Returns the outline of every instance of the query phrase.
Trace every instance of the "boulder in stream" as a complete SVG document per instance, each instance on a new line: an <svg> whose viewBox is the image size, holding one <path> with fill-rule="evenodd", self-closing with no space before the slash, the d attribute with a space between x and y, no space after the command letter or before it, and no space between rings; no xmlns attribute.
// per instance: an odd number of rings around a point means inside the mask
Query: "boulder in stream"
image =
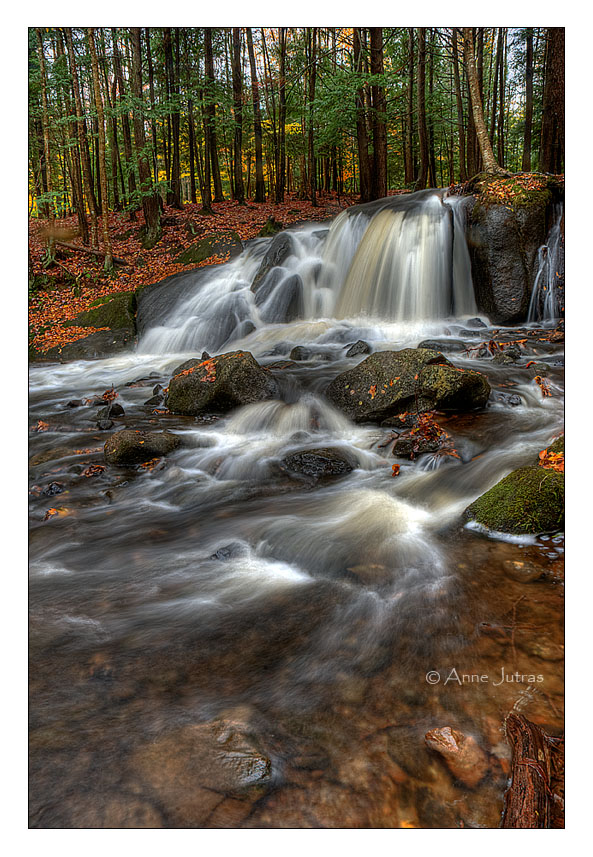
<svg viewBox="0 0 593 857"><path fill-rule="evenodd" d="M537 534L557 531L563 529L564 519L564 477L562 473L535 465L531 465L517 469L505 477L471 504L464 512L464 516L467 521L473 521L493 531L514 534Z"/></svg>
<svg viewBox="0 0 593 857"><path fill-rule="evenodd" d="M346 475L353 470L356 464L346 452L339 448L331 447L304 450L293 453L283 459L282 466L290 472L317 479L324 478L334 478Z"/></svg>
<svg viewBox="0 0 593 857"><path fill-rule="evenodd" d="M161 457L173 451L181 446L182 442L180 437L168 431L153 432L125 429L111 435L104 447L104 454L106 462L111 465L122 466L141 464L154 458Z"/></svg>
<svg viewBox="0 0 593 857"><path fill-rule="evenodd" d="M237 407L276 397L279 391L278 384L270 372L260 366L250 352L236 351L219 355L204 361L190 361L184 365L187 367L170 379L166 404L171 412L195 416L205 413L225 413Z"/></svg>
<svg viewBox="0 0 593 857"><path fill-rule="evenodd" d="M426 733L425 740L428 747L438 753L443 759L448 768L455 778L470 788L475 788L488 772L489 767L488 756L472 736L468 736L447 726L440 728L436 728Z"/></svg>
<svg viewBox="0 0 593 857"><path fill-rule="evenodd" d="M352 369L340 374L327 386L326 395L332 404L344 412L355 422L380 422L392 416L407 412L422 412L436 409L443 410L463 411L483 407L490 396L490 385L482 373L453 366L441 353L427 349L406 349L399 351L385 351L372 354Z"/></svg>

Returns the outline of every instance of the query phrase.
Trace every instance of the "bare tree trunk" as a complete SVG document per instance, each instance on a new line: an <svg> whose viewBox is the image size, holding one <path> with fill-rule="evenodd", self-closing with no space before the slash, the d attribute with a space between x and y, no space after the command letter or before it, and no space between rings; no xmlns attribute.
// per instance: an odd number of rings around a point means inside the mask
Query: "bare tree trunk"
<svg viewBox="0 0 593 857"><path fill-rule="evenodd" d="M255 202L260 203L264 203L266 198L264 177L263 170L262 147L262 129L260 104L258 86L257 73L251 28L247 26L246 30L248 51L250 67L254 121L255 155L255 169L256 173L255 188Z"/></svg>
<svg viewBox="0 0 593 857"><path fill-rule="evenodd" d="M457 28L453 28L452 37L453 65L453 69L455 85L459 146L459 155L460 181L464 182L467 180L466 163L463 101L461 91L459 67L458 48Z"/></svg>
<svg viewBox="0 0 593 857"><path fill-rule="evenodd" d="M279 70L279 136L278 163L276 182L275 202L280 203L284 201L285 181L286 146L285 137L286 109L286 28L280 26L279 33L280 65Z"/></svg>
<svg viewBox="0 0 593 857"><path fill-rule="evenodd" d="M372 199L371 176L371 171L368 147L368 138L365 113L363 88L361 84L356 91L356 116L360 195L361 202L366 202ZM353 58L355 71L359 76L363 70L362 42L360 28L353 28Z"/></svg>
<svg viewBox="0 0 593 857"><path fill-rule="evenodd" d="M44 154L46 169L47 192L50 196L53 190L52 183L52 175L50 157L49 124L49 114L47 92L47 83L45 62L43 40L40 28L36 28L38 47L38 55L40 67L41 85L42 118L43 134ZM55 252L55 237L53 228L55 219L53 199L50 199L48 203L48 217L49 221L48 240L48 258L53 259Z"/></svg>
<svg viewBox="0 0 593 857"><path fill-rule="evenodd" d="M564 166L565 132L564 127L564 69L565 35L564 28L548 28L547 33L545 81L544 86L540 157L540 171L557 174L562 173Z"/></svg>
<svg viewBox="0 0 593 857"><path fill-rule="evenodd" d="M109 201L107 185L106 154L104 111L100 87L98 62L97 58L94 35L94 28L90 27L87 30L88 43L91 60L95 104L98 121L98 141L99 179L101 188L103 240L105 253L104 270L108 273L113 267L113 259L108 219L109 211Z"/></svg>
<svg viewBox="0 0 593 857"><path fill-rule="evenodd" d="M418 125L420 156L421 165L420 172L415 185L415 190L420 190L426 188L428 176L429 162L428 142L426 120L425 93L426 36L426 28L418 28L418 58L417 93Z"/></svg>
<svg viewBox="0 0 593 857"><path fill-rule="evenodd" d="M153 247L161 237L160 212L159 200L152 186L152 179L150 166L146 150L143 109L142 81L141 40L140 28L134 27L130 29L132 52L131 85L135 103L135 107L133 115L135 143L136 147L142 204L146 227L146 234L143 244L147 250Z"/></svg>
<svg viewBox="0 0 593 857"><path fill-rule="evenodd" d="M414 101L413 93L414 87L414 32L413 28L408 28L408 78L407 101L406 130L406 143L405 152L404 181L407 186L414 181L413 150L413 123Z"/></svg>
<svg viewBox="0 0 593 857"><path fill-rule="evenodd" d="M526 28L526 99L525 122L524 140L522 162L522 170L526 172L531 171L531 146L533 114L533 28Z"/></svg>
<svg viewBox="0 0 593 857"><path fill-rule="evenodd" d="M224 199L223 195L218 156L217 139L215 123L216 109L214 89L215 84L212 39L212 28L204 28L205 65L206 81L206 107L208 114L208 125L209 143L208 148L211 161L211 170L214 187L214 202L220 202Z"/></svg>
<svg viewBox="0 0 593 857"><path fill-rule="evenodd" d="M472 28L463 28L464 46L464 52L475 127L485 170L490 173L502 175L506 175L505 171L499 166L494 155L483 116L478 77L474 56Z"/></svg>
<svg viewBox="0 0 593 857"><path fill-rule="evenodd" d="M130 219L135 221L135 214L136 180L134 168L134 160L132 150L132 146L131 131L128 112L124 107L121 114L122 130L128 187L129 194L128 203L131 207ZM114 72L117 83L119 94L120 104L124 104L126 99L121 58L116 30L111 27L113 50Z"/></svg>
<svg viewBox="0 0 593 857"><path fill-rule="evenodd" d="M239 204L245 205L245 197L242 164L242 121L243 117L242 94L241 49L241 35L239 27L232 27L232 46L231 61L232 77L234 124L234 137L233 141L234 159L234 186L235 198Z"/></svg>
<svg viewBox="0 0 593 857"><path fill-rule="evenodd" d="M387 146L385 90L383 85L375 83L371 87L373 148L373 189L375 198L382 198L387 196ZM383 27L370 27L370 67L371 75L383 76Z"/></svg>
<svg viewBox="0 0 593 857"><path fill-rule="evenodd" d="M308 140L309 162L309 194L313 206L317 206L317 200L316 196L317 186L316 163L314 144L313 104L315 99L316 76L317 66L317 51L316 49L318 28L312 28L311 39L310 64L309 77L309 119Z"/></svg>

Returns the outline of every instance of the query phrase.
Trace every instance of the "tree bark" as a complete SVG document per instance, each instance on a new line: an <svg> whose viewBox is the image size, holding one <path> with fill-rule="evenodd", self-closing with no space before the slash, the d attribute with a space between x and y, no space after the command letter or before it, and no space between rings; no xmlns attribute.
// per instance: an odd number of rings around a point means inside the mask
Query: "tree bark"
<svg viewBox="0 0 593 857"><path fill-rule="evenodd" d="M242 93L241 52L241 35L239 27L232 27L232 46L231 61L232 77L234 124L233 150L234 154L234 188L236 201L241 205L245 205L245 195L242 164L242 126L243 116Z"/></svg>
<svg viewBox="0 0 593 857"><path fill-rule="evenodd" d="M564 166L565 133L564 128L564 71L565 35L564 28L548 28L547 32L545 81L544 85L540 156L540 171L550 173L558 174L563 172Z"/></svg>
<svg viewBox="0 0 593 857"><path fill-rule="evenodd" d="M246 31L250 69L254 124L255 154L255 170L256 174L255 185L255 202L260 203L264 203L266 198L263 168L262 147L262 128L257 73L251 28L247 26Z"/></svg>
<svg viewBox="0 0 593 857"><path fill-rule="evenodd" d="M506 829L548 829L552 827L552 816L553 796L550 786L552 771L552 751L549 738L542 729L521 715L510 713L505 720L505 730L512 749L511 783L505 795L505 804L501 828Z"/></svg>
<svg viewBox="0 0 593 857"><path fill-rule="evenodd" d="M361 82L356 93L356 118L359 171L360 197L360 202L366 202L372 199L371 176L371 170L368 146L368 138L365 112L363 87ZM360 28L353 28L353 57L355 73L360 77L363 69L362 42Z"/></svg>
<svg viewBox="0 0 593 857"><path fill-rule="evenodd" d="M404 156L405 160L404 171L404 181L406 185L410 185L414 180L413 149L413 124L414 102L413 89L414 91L414 32L413 28L408 28L408 77L407 100L406 131L406 144Z"/></svg>
<svg viewBox="0 0 593 857"><path fill-rule="evenodd" d="M279 50L280 54L279 65L279 122L277 164L275 202L280 203L284 201L285 181L286 144L285 139L286 105L286 28L280 26L279 31Z"/></svg>
<svg viewBox="0 0 593 857"><path fill-rule="evenodd" d="M484 120L478 77L474 56L473 41L473 33L471 28L463 28L464 46L464 53L470 93L473 116L484 167L487 172L500 175L506 175L505 171L499 166L494 155Z"/></svg>
<svg viewBox="0 0 593 857"><path fill-rule="evenodd" d="M387 196L387 145L385 89L383 85L375 82L371 87L372 119L373 149L373 194L375 198L382 198ZM383 27L370 27L370 70L372 76L382 76L384 71L383 62Z"/></svg>
<svg viewBox="0 0 593 857"><path fill-rule="evenodd" d="M533 28L526 28L526 70L525 74L526 84L526 94L525 125L522 164L522 170L525 172L531 172L531 147L532 133L533 111Z"/></svg>
<svg viewBox="0 0 593 857"><path fill-rule="evenodd" d="M146 228L146 233L143 244L147 250L153 247L161 237L160 212L159 201L152 185L151 169L146 151L146 144L144 126L142 86L141 36L139 27L130 28L132 55L131 82L132 93L134 97L135 107L133 114L134 132L140 184L140 192Z"/></svg>
<svg viewBox="0 0 593 857"><path fill-rule="evenodd" d="M461 91L459 67L458 46L457 29L453 27L452 40L453 65L456 99L459 148L459 159L460 179L461 183L467 181L465 141L463 101Z"/></svg>
<svg viewBox="0 0 593 857"><path fill-rule="evenodd" d="M429 161L428 141L426 119L425 90L426 39L426 28L418 28L418 53L417 94L418 126L420 157L420 172L416 181L415 190L425 189L428 177Z"/></svg>
<svg viewBox="0 0 593 857"><path fill-rule="evenodd" d="M134 167L134 160L132 150L132 142L128 108L126 104L127 94L125 90L121 58L116 30L111 27L113 50L114 72L118 87L121 115L122 130L128 189L128 204L131 208L131 219L135 221L136 195L136 179Z"/></svg>
<svg viewBox="0 0 593 857"><path fill-rule="evenodd" d="M104 120L104 110L100 86L98 62L95 44L94 28L88 27L87 32L89 50L91 61L95 105L97 113L98 141L99 179L101 189L102 209L102 226L104 249L105 253L104 270L108 272L113 268L113 260L108 218L109 212L109 200L107 184L106 153L105 127Z"/></svg>
<svg viewBox="0 0 593 857"><path fill-rule="evenodd" d="M311 33L311 43L309 77L309 115L308 142L309 164L309 194L313 206L317 206L317 200L316 196L317 188L316 161L314 143L314 121L313 106L315 98L317 63L317 36L318 28L314 27Z"/></svg>
<svg viewBox="0 0 593 857"><path fill-rule="evenodd" d="M49 114L47 92L47 83L43 41L42 33L40 28L36 28L38 47L38 55L40 67L41 87L42 117L44 156L46 168L47 194L51 196L53 188L52 183L52 174L50 158L49 119ZM53 260L55 252L55 243L53 226L55 218L53 199L49 199L47 208L49 224L47 249L48 251L48 258Z"/></svg>
<svg viewBox="0 0 593 857"><path fill-rule="evenodd" d="M209 138L208 148L211 161L211 173L214 186L214 202L220 202L224 199L223 194L218 155L217 138L215 122L216 118L215 83L212 40L212 28L204 28L205 67L206 81L206 107L208 118L207 126Z"/></svg>

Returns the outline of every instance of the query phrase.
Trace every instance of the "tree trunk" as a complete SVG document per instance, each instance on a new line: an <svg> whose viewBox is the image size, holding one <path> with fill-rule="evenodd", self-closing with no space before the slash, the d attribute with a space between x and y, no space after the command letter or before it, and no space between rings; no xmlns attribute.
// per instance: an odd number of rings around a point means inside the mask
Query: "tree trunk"
<svg viewBox="0 0 593 857"><path fill-rule="evenodd" d="M234 154L234 182L235 198L239 204L245 205L245 194L243 178L242 159L243 154L242 147L242 126L243 116L242 93L241 46L241 35L239 27L232 27L232 46L231 61L232 77L234 124L233 150Z"/></svg>
<svg viewBox="0 0 593 857"><path fill-rule="evenodd" d="M413 93L414 87L414 32L413 28L408 28L408 77L407 100L406 133L406 138L404 174L404 181L406 185L410 185L414 180L413 147L413 127L414 97Z"/></svg>
<svg viewBox="0 0 593 857"><path fill-rule="evenodd" d="M504 132L505 110L506 67L505 57L506 51L506 28L500 28L499 36L502 46L502 59L499 76L499 108L497 132L497 141L498 161L501 167L505 167L505 136Z"/></svg>
<svg viewBox="0 0 593 857"><path fill-rule="evenodd" d="M362 82L356 92L356 119L360 193L360 202L366 202L372 199L371 170L368 146L368 138L364 102L364 92ZM353 50L354 72L361 78L363 67L362 42L360 28L353 28Z"/></svg>
<svg viewBox="0 0 593 857"><path fill-rule="evenodd" d="M47 83L42 33L40 28L36 28L38 47L38 55L40 67L41 87L42 117L44 153L46 167L47 193L51 196L53 188L52 185L52 175L50 157L49 124L49 114L47 92ZM55 252L55 239L53 226L55 218L53 199L50 198L48 205L48 217L49 221L48 240L47 251L48 249L48 258L53 260Z"/></svg>
<svg viewBox="0 0 593 857"><path fill-rule="evenodd" d="M135 108L133 114L135 143L136 147L142 204L146 227L146 234L143 243L146 250L154 246L161 237L160 210L159 200L152 186L152 179L150 166L146 150L146 144L144 128L142 80L141 36L139 27L130 28L132 52L131 85Z"/></svg>
<svg viewBox="0 0 593 857"><path fill-rule="evenodd" d="M216 113L214 65L213 60L212 37L212 28L204 28L204 35L206 90L206 107L208 114L209 154L211 161L211 171L214 188L214 203L223 201L222 183L220 173L215 122Z"/></svg>
<svg viewBox="0 0 593 857"><path fill-rule="evenodd" d="M286 145L285 140L286 104L286 28L280 26L279 31L279 49L280 53L279 66L279 104L278 163L276 181L275 203L281 203L284 201L285 183L285 169L286 153L285 149Z"/></svg>
<svg viewBox="0 0 593 857"><path fill-rule="evenodd" d="M255 202L260 203L264 203L266 198L263 168L262 147L262 128L257 73L251 27L246 28L247 41L250 69L254 123L255 155L255 170L256 174L255 185Z"/></svg>
<svg viewBox="0 0 593 857"><path fill-rule="evenodd" d="M135 220L136 198L136 182L129 115L127 104L127 94L125 90L121 58L116 30L111 27L113 49L114 71L119 93L123 142L129 193L128 204L131 209L130 219Z"/></svg>
<svg viewBox="0 0 593 857"><path fill-rule="evenodd" d="M314 27L311 33L311 44L309 70L309 115L308 142L309 164L309 194L313 206L317 206L317 200L316 196L317 188L316 161L314 143L314 117L313 108L315 97L317 62L317 38L318 28Z"/></svg>
<svg viewBox="0 0 593 857"><path fill-rule="evenodd" d="M564 28L548 28L547 33L546 56L546 64L543 99L543 110L541 134L540 161L540 171L557 174L562 173L564 166L565 133L564 128L564 71L565 35Z"/></svg>
<svg viewBox="0 0 593 857"><path fill-rule="evenodd" d="M95 105L97 113L98 140L99 179L101 188L103 239L105 255L104 270L108 273L113 267L113 260L108 218L109 212L109 199L107 185L106 150L104 115L104 110L100 87L99 70L94 37L94 28L90 27L87 30L88 43L91 60Z"/></svg>
<svg viewBox="0 0 593 857"><path fill-rule="evenodd" d="M425 87L426 41L426 28L418 28L418 51L417 98L419 145L420 153L420 172L415 185L415 190L425 189L427 184L429 164L429 159L428 142L426 120Z"/></svg>
<svg viewBox="0 0 593 857"><path fill-rule="evenodd" d="M531 172L531 146L533 114L533 28L526 28L526 70L525 74L526 84L526 95L525 124L522 163L522 170L525 172Z"/></svg>
<svg viewBox="0 0 593 857"><path fill-rule="evenodd" d="M434 54L435 47L434 40L434 30L431 28L429 32L429 82L428 86L429 94L429 103L430 109L428 115L427 128L429 156L429 162L428 183L429 187L437 187L435 146L434 137Z"/></svg>
<svg viewBox="0 0 593 857"><path fill-rule="evenodd" d="M172 37L172 31L170 27L164 27L163 39L169 96L171 103L171 119L172 147L173 151L171 161L171 192L167 201L178 210L182 209L180 171L180 130L178 61L174 63ZM175 28L177 41L178 41L178 28ZM179 54L177 49L177 61Z"/></svg>
<svg viewBox="0 0 593 857"><path fill-rule="evenodd" d="M374 83L371 87L372 119L373 147L373 193L375 198L382 198L387 196L387 143L385 90L383 84ZM382 76L384 71L383 64L383 27L370 27L370 71L372 76Z"/></svg>
<svg viewBox="0 0 593 857"><path fill-rule="evenodd" d="M498 164L494 155L483 116L478 77L474 56L473 41L473 33L471 28L463 28L464 46L464 51L474 122L485 171L493 174L506 175L505 171Z"/></svg>
<svg viewBox="0 0 593 857"><path fill-rule="evenodd" d="M452 39L453 63L453 68L455 87L457 111L458 136L459 140L459 159L460 179L461 183L467 181L466 163L465 142L464 122L463 101L461 91L459 67L458 47L457 28L453 28Z"/></svg>

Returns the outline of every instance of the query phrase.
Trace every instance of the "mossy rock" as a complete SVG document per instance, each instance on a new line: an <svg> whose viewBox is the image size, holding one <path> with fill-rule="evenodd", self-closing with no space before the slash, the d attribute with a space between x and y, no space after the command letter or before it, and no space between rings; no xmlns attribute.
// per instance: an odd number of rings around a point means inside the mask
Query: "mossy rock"
<svg viewBox="0 0 593 857"><path fill-rule="evenodd" d="M133 290L106 297L96 301L94 306L64 324L65 327L73 326L80 327L107 328L114 330L127 330L135 332L135 294Z"/></svg>
<svg viewBox="0 0 593 857"><path fill-rule="evenodd" d="M513 471L470 505L464 512L465 520L474 521L492 531L514 534L537 534L557 531L562 529L564 524L564 477L562 473L532 465Z"/></svg>
<svg viewBox="0 0 593 857"><path fill-rule="evenodd" d="M547 448L549 453L558 454L564 455L565 451L564 444L564 434L559 437Z"/></svg>
<svg viewBox="0 0 593 857"><path fill-rule="evenodd" d="M325 394L332 404L344 412L355 422L381 422L387 418L407 412L420 412L438 409L461 411L484 407L490 395L490 384L480 372L456 367L437 351L418 348L379 352L372 354L352 369L342 373L329 384Z"/></svg>
<svg viewBox="0 0 593 857"><path fill-rule="evenodd" d="M140 464L157 457L161 457L173 451L181 446L182 442L178 436L168 431L156 432L149 432L136 430L124 429L113 434L106 442L104 448L104 456L107 463L116 466L124 466Z"/></svg>
<svg viewBox="0 0 593 857"><path fill-rule="evenodd" d="M240 237L235 231L227 231L209 235L200 239L193 244L181 253L174 261L183 264L199 264L214 255L221 256L225 255L229 252L231 258L241 253L243 249L243 245Z"/></svg>
<svg viewBox="0 0 593 857"><path fill-rule="evenodd" d="M274 216L270 216L258 234L260 238L261 237L273 237L275 234L283 229L283 224L280 222L275 220Z"/></svg>

